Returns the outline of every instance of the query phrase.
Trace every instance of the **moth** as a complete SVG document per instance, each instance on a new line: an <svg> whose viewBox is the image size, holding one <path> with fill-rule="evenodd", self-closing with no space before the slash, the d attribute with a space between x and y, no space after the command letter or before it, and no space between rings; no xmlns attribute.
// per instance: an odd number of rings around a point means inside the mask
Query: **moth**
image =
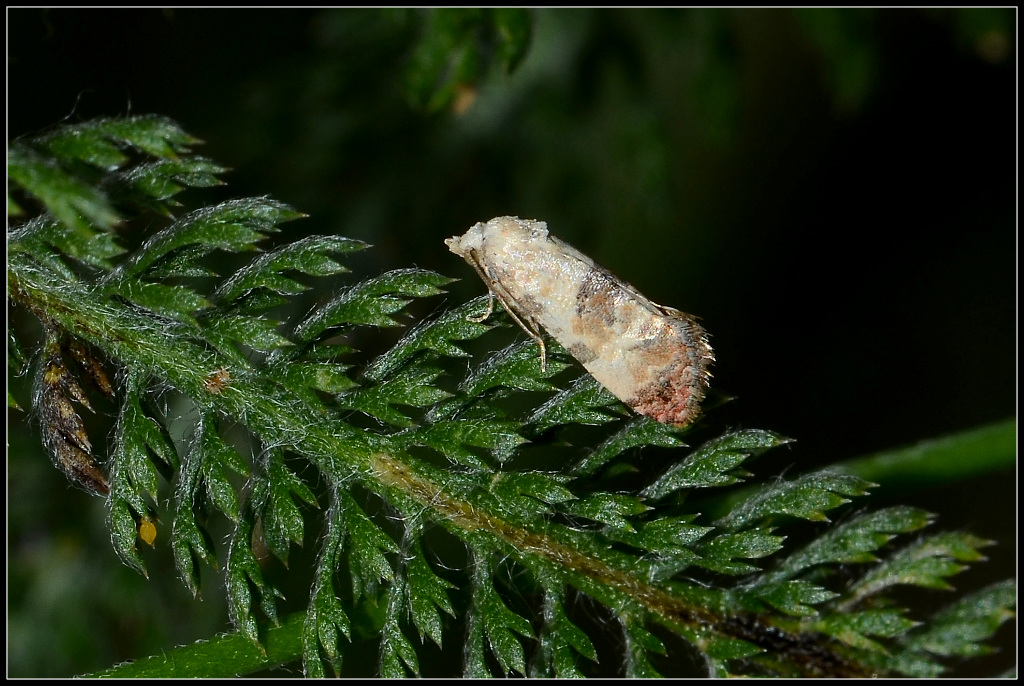
<svg viewBox="0 0 1024 686"><path fill-rule="evenodd" d="M566 348L605 388L637 412L663 423L684 427L696 420L711 377L708 369L714 358L707 334L692 315L654 303L570 245L549 234L546 222L499 216L445 241L450 250L472 265L488 287L490 296L486 317L492 313L494 298L539 345L542 368L547 360L542 329Z"/></svg>

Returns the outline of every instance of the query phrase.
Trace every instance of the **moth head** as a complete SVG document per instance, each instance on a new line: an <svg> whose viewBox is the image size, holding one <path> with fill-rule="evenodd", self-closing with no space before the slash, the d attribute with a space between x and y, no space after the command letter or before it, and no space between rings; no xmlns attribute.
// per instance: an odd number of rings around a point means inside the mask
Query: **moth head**
<svg viewBox="0 0 1024 686"><path fill-rule="evenodd" d="M468 259L471 252L475 250L479 251L482 247L484 236L484 231L485 225L482 223L478 223L461 236L454 236L444 241L452 253Z"/></svg>

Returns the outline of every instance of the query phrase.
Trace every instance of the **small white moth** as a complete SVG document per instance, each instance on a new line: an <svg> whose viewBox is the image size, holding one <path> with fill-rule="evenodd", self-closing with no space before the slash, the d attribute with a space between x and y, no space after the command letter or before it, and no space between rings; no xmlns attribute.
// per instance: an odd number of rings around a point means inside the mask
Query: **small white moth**
<svg viewBox="0 0 1024 686"><path fill-rule="evenodd" d="M654 303L571 246L548 234L546 222L500 216L472 227L463 235L445 240L451 251L472 264L488 287L492 298L484 318L492 312L494 296L540 347L542 365L546 362L541 327L566 348L602 385L633 409L660 422L684 426L695 420L710 380L709 365L715 360L706 333L691 315Z"/></svg>

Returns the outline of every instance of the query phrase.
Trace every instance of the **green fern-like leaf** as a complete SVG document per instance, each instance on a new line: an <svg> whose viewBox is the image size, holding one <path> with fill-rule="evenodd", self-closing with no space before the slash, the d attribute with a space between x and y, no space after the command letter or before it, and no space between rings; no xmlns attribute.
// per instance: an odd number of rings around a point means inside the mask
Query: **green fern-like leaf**
<svg viewBox="0 0 1024 686"><path fill-rule="evenodd" d="M9 335L10 370L36 369L33 401L44 446L72 481L106 498L113 548L127 566L157 575L138 543L169 538L175 569L193 595L199 592L203 566L224 575L229 616L238 634L180 650L221 652L215 663L237 674L300 658L307 676L341 675L349 655L373 643L380 676L428 675L428 643L462 656L446 673L470 676L675 675L671 646L683 639L708 675L851 676L937 676L954 659L983 654L993 633L1013 615L1016 587L1000 583L921 618L892 599L897 585L943 592L989 542L966 532L922 534L933 518L921 510L899 506L848 513L846 505L870 491L870 481L835 468L763 482L748 471L751 458L789 442L774 432L746 428L709 438L706 425L680 429L635 417L552 341L543 366L534 340L518 341L467 366L467 341L485 338L501 319L482 321L483 297L413 325L395 346L362 361L347 338L408 323L407 305L440 294L452 278L421 269L400 269L348 284L297 321L272 321L266 314L322 278L345 274L344 257L368 246L340 237L310 237L270 246L279 225L303 215L269 198L240 199L173 216L181 189L214 185L220 168L188 151L197 141L163 118L140 117L70 126L12 145L8 160L12 208L40 210L9 229L8 299L42 324L39 342ZM299 545L316 554L305 611L279 618L278 561L292 575ZM203 676L193 653L112 670L111 675ZM125 218L143 210L167 223L130 253L116 235ZM80 411L100 406L116 416L108 452L97 456ZM513 13L492 12L509 67L522 40ZM668 458L657 474L637 468L638 457L652 448ZM219 557L211 523L228 527L227 551ZM595 444L580 443L576 431L593 432ZM715 501L714 515L692 504ZM232 253L239 263L210 258Z"/></svg>

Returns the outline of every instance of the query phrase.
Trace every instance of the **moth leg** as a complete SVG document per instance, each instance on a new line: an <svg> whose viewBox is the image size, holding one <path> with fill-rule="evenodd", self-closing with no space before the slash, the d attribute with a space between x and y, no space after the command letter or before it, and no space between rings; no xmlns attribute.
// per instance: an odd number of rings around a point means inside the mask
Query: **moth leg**
<svg viewBox="0 0 1024 686"><path fill-rule="evenodd" d="M511 317L537 344L539 348L542 374L546 372L546 347L538 327L524 315L520 315L513 304L513 300L502 293L500 282L489 276L486 270L480 261L475 250L470 250L467 260L474 268L488 287L488 306L486 312L480 316L467 316L467 320L471 321L482 322L493 313L493 302L496 297Z"/></svg>
<svg viewBox="0 0 1024 686"><path fill-rule="evenodd" d="M475 323L481 323L487 320L492 315L493 311L494 293L489 288L488 293L488 302L486 311L480 315L467 315L466 320Z"/></svg>
<svg viewBox="0 0 1024 686"><path fill-rule="evenodd" d="M536 324L524 316L521 317L512 304L497 291L491 291L492 295L496 297L510 316L537 344L539 348L541 367L542 374L546 372L546 347L542 336Z"/></svg>
<svg viewBox="0 0 1024 686"><path fill-rule="evenodd" d="M488 302L486 311L481 315L467 315L466 320L476 323L481 323L490 317L493 312L493 306L495 294L493 289L488 285ZM479 275L485 284L490 284L493 281L488 276L479 260L475 250L470 250L466 258L469 263Z"/></svg>
<svg viewBox="0 0 1024 686"><path fill-rule="evenodd" d="M542 374L546 372L546 348L543 339L540 335L534 335L532 336L537 343L539 348L541 364L541 370Z"/></svg>

